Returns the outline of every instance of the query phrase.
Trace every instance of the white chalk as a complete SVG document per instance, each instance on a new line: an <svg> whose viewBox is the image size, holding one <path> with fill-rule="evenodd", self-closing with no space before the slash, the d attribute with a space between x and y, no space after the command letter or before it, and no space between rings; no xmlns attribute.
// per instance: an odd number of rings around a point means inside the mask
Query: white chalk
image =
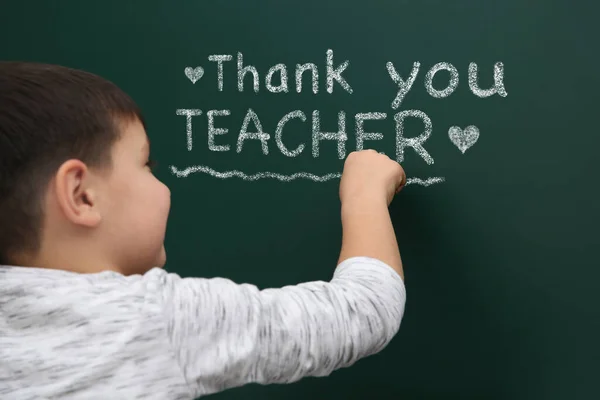
<svg viewBox="0 0 600 400"><path fill-rule="evenodd" d="M261 172L253 174L247 174L238 170L234 170L219 172L207 166L199 165L191 166L181 170L172 165L170 167L172 174L179 178L184 178L193 173L204 173L217 178L224 179L235 177L239 178L245 181L255 181L261 179L276 179L283 182L290 182L297 179L305 179L317 182L325 182L334 179L339 179L343 175L340 173L329 173L324 175L320 175L304 172L299 172L288 175L271 172ZM429 186L437 183L441 183L445 181L445 177L431 177L426 179L416 178L408 178L405 185L414 185Z"/></svg>
<svg viewBox="0 0 600 400"><path fill-rule="evenodd" d="M432 132L432 123L430 118L423 112L419 110L406 110L395 114L394 118L396 122L396 162L401 163L404 159L404 149L407 147L411 147L430 165L434 163L434 160L425 149L422 144L429 138ZM407 138L404 137L404 118L411 117L420 118L423 122L426 130L417 137Z"/></svg>
<svg viewBox="0 0 600 400"><path fill-rule="evenodd" d="M394 110L398 108L406 95L410 90L416 78L419 71L420 66L420 62L414 62L409 78L405 81L402 79L396 70L392 62L387 62L386 65L389 74L391 78L398 86L398 91L396 96L392 102L392 107Z"/></svg>
<svg viewBox="0 0 600 400"><path fill-rule="evenodd" d="M215 145L215 135L224 135L228 133L228 128L215 128L214 123L214 116L229 116L231 112L228 110L210 110L207 112L208 126L208 144L209 150L214 151L229 151L230 147L229 145Z"/></svg>
<svg viewBox="0 0 600 400"><path fill-rule="evenodd" d="M296 67L295 79L296 81L296 89L297 93L301 93L302 89L302 78L305 71L310 69L312 73L312 90L314 94L318 94L318 82L319 76L317 66L313 63L308 63L304 64L297 64Z"/></svg>
<svg viewBox="0 0 600 400"><path fill-rule="evenodd" d="M282 137L283 133L283 129L286 123L293 118L298 118L302 120L302 122L306 122L306 116L303 112L299 110L295 110L285 115L279 122L276 129L275 136L276 143L281 152L285 155L289 157L295 157L302 153L305 147L304 143L301 143L295 150L291 151L283 144Z"/></svg>
<svg viewBox="0 0 600 400"><path fill-rule="evenodd" d="M319 142L322 140L336 140L338 143L338 158L341 159L345 158L345 144L347 140L345 111L340 111L338 114L338 132L322 132L320 126L320 114L318 110L314 110L312 114L312 153L315 158L319 156Z"/></svg>
<svg viewBox="0 0 600 400"><path fill-rule="evenodd" d="M348 60L345 61L335 69L333 67L333 50L329 49L327 51L326 67L326 71L327 93L333 93L333 84L335 80L349 93L353 93L353 90L348 83L343 77L342 74L349 64Z"/></svg>
<svg viewBox="0 0 600 400"><path fill-rule="evenodd" d="M202 111L198 109L176 109L176 115L182 116L186 116L186 127L187 143L187 147L188 151L192 151L192 117L201 115Z"/></svg>
<svg viewBox="0 0 600 400"><path fill-rule="evenodd" d="M251 65L243 66L243 54L240 52L238 52L237 59L238 81L238 91L243 93L244 85L244 78L247 73L251 73L253 77L253 89L257 94L259 90L259 77L258 72L255 67Z"/></svg>
<svg viewBox="0 0 600 400"><path fill-rule="evenodd" d="M507 93L504 86L504 67L502 62L497 62L494 66L494 85L492 88L485 90L480 89L478 85L478 67L476 63L470 63L469 66L468 76L469 86L473 94L481 98L485 98L494 95L496 93L502 97L506 97Z"/></svg>
<svg viewBox="0 0 600 400"><path fill-rule="evenodd" d="M260 121L256 113L250 108L247 112L244 118L241 130L238 136L237 147L236 152L240 153L242 149L243 142L248 139L257 139L261 141L261 147L263 154L268 155L268 142L270 135L264 132ZM257 132L246 132L250 121L252 121L257 129Z"/></svg>
<svg viewBox="0 0 600 400"><path fill-rule="evenodd" d="M233 56L229 55L210 55L209 57L208 55L208 60L212 62L217 62L217 67L218 87L218 91L223 91L223 62L226 61L231 61Z"/></svg>
<svg viewBox="0 0 600 400"><path fill-rule="evenodd" d="M266 76L265 80L265 84L268 90L273 93L279 93L283 92L286 93L288 92L287 73L287 67L283 64L277 64L269 69ZM276 72L279 72L280 78L280 83L278 87L272 84L273 76Z"/></svg>
<svg viewBox="0 0 600 400"><path fill-rule="evenodd" d="M437 64L436 64L430 69L426 75L425 80L425 86L427 91L432 97L437 98L443 98L447 97L453 93L456 89L458 85L459 81L459 77L457 69L451 64L446 62L442 62ZM433 80L437 72L443 70L450 72L450 77L448 85L444 90L438 90L433 87Z"/></svg>
<svg viewBox="0 0 600 400"><path fill-rule="evenodd" d="M379 120L386 119L387 115L386 113L374 112L367 113L359 113L355 115L356 129L356 150L358 151L363 150L365 140L383 140L383 134L379 132L365 132L364 125L364 121L369 120Z"/></svg>

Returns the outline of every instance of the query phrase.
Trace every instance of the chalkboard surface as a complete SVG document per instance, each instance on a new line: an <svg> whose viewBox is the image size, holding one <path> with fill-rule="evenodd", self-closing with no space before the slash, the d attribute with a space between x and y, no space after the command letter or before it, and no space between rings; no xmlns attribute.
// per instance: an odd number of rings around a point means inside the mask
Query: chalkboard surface
<svg viewBox="0 0 600 400"><path fill-rule="evenodd" d="M324 378L308 378L292 385L250 385L211 396L220 399L600 399L600 300L598 155L600 144L597 121L599 98L598 5L590 1L370 0L238 1L194 0L162 1L3 1L0 6L0 59L55 63L91 71L116 82L140 104L146 117L158 176L172 189L172 206L166 240L167 269L185 276L222 276L267 288L331 278L341 246L339 178L345 156L358 148L373 148L401 161L411 181L390 207L406 272L407 306L400 333L383 352Z"/></svg>

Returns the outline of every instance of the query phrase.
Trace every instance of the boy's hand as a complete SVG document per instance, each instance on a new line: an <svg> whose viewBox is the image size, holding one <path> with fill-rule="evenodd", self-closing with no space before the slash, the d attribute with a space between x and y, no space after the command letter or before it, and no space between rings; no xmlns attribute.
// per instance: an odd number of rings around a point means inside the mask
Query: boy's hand
<svg viewBox="0 0 600 400"><path fill-rule="evenodd" d="M350 153L345 161L340 184L340 199L342 203L354 200L362 200L385 201L388 207L394 197L404 186L406 182L406 176L404 171L400 164L385 155L369 149L370 150L355 151Z"/></svg>

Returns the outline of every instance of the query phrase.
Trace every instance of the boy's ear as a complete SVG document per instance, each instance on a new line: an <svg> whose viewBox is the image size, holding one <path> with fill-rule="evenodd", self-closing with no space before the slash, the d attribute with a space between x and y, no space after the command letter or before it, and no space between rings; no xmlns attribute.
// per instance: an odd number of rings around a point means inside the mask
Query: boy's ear
<svg viewBox="0 0 600 400"><path fill-rule="evenodd" d="M88 167L81 160L71 159L62 164L55 175L55 187L56 199L59 206L66 218L75 224L90 227L94 227L98 225L102 219L99 207L96 188L92 187L93 181L92 176Z"/></svg>

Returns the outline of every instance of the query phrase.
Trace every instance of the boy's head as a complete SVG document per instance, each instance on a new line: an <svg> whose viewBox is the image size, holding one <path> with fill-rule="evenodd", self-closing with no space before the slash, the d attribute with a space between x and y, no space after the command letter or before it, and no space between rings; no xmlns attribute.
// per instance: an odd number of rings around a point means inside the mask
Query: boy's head
<svg viewBox="0 0 600 400"><path fill-rule="evenodd" d="M162 267L167 260L163 243L170 204L170 190L154 176L149 165L149 143L141 113L132 99L112 83L93 74L60 66L32 63L0 62L0 264L61 269L85 273L113 270L127 275L143 273L153 267Z"/></svg>

